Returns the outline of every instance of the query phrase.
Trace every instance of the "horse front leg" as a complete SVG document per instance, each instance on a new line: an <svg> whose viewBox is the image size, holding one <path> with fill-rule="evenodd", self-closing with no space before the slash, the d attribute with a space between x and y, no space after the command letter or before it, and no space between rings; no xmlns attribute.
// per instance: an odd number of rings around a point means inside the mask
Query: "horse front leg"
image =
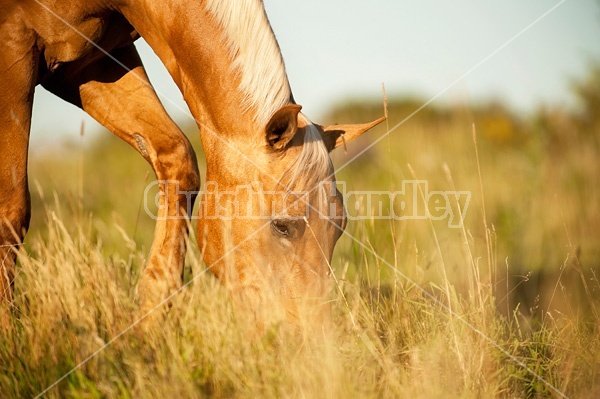
<svg viewBox="0 0 600 399"><path fill-rule="evenodd" d="M20 37L13 31L8 32L9 29L19 29L7 22L0 26L0 37L5 38L0 43L0 135L0 328L9 324L9 310L13 300L13 284L16 273L15 267L16 255L14 248L22 242L30 222L30 203L28 186L27 167L29 136L35 74L31 73L38 67L32 48L33 41L25 35L19 41L13 38Z"/></svg>
<svg viewBox="0 0 600 399"><path fill-rule="evenodd" d="M126 69L107 56L79 70L75 65L58 72L53 79L45 83L45 87L61 97L79 106L111 131L134 147L151 165L158 179L160 191L159 206L153 242L148 261L139 281L138 292L142 312L149 311L181 286L189 220L199 186L200 179L195 152L186 137L166 113L149 82L134 44L115 50L111 54L128 68Z"/></svg>

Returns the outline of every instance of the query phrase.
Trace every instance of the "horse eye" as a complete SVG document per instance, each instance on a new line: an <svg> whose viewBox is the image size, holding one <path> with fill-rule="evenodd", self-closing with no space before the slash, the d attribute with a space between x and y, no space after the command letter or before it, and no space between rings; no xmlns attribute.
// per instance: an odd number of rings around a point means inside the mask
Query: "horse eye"
<svg viewBox="0 0 600 399"><path fill-rule="evenodd" d="M283 221L281 220L273 220L271 223L272 230L279 235L285 237L289 237L291 233L290 228L290 226Z"/></svg>
<svg viewBox="0 0 600 399"><path fill-rule="evenodd" d="M304 220L286 219L275 219L271 221L271 228L275 235L289 239L301 238L304 233L305 229L305 224Z"/></svg>

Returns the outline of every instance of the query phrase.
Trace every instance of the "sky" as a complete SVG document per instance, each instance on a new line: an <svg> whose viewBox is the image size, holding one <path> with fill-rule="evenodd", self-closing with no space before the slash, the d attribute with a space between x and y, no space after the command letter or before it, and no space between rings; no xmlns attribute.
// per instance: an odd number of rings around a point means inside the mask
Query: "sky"
<svg viewBox="0 0 600 399"><path fill-rule="evenodd" d="M541 105L572 106L574 100L570 93L570 83L584 76L591 62L600 60L600 0L370 0L306 0L300 1L264 0L265 7L283 54L288 75L296 101L304 107L303 111L316 122L325 116L329 108L350 99L381 99L384 83L388 97L417 96L425 101L474 103L494 99L502 100L517 111L532 111ZM52 145L65 140L78 138L81 125L85 120L86 132L100 127L83 112L37 87L31 135L31 147ZM190 118L183 98L155 54L143 40L138 40L137 45L150 77L167 110L178 123L187 123Z"/></svg>

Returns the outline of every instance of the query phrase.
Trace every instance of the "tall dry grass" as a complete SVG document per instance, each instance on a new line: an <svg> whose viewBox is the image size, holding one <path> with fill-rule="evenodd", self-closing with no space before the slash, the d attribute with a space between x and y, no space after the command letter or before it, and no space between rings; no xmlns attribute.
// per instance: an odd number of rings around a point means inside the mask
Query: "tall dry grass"
<svg viewBox="0 0 600 399"><path fill-rule="evenodd" d="M136 282L147 255L154 223L141 209L143 187L152 180L146 165L127 146L110 139L98 141L84 137L90 146L75 145L60 156L34 153L31 170L34 221L25 245L19 249L14 311L10 327L0 332L0 396L8 398L35 397L221 397L412 397L416 398L557 397L597 398L600 393L599 245L600 208L598 125L555 109L521 120L498 106L433 108L397 128L392 134L338 173L338 180L346 182L346 190L400 190L404 180L427 180L430 191L465 190L472 194L463 227L450 229L446 220L364 220L351 222L335 251L333 263L340 289L331 293L334 324L326 339L301 336L284 325L273 326L261 336L253 335L249 317L234 308L229 295L198 260L199 252L192 237L185 270L186 287L155 317L142 319L134 302ZM347 106L332 114L330 120L371 119L381 107L361 104ZM390 128L415 109L409 102L390 102ZM339 153L336 162L339 168L355 154Z"/></svg>

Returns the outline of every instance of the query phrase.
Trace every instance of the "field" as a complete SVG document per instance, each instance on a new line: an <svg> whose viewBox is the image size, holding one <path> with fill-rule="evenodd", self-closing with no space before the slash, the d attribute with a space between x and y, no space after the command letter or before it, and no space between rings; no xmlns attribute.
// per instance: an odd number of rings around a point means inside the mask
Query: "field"
<svg viewBox="0 0 600 399"><path fill-rule="evenodd" d="M33 152L30 167L33 212L32 227L19 253L19 271L15 286L16 305L10 327L0 332L0 397L137 398L182 397L430 398L545 397L598 398L600 392L600 118L600 69L594 69L588 81L573 84L581 102L576 110L542 109L533 114L517 116L501 104L429 106L404 122L424 101L389 97L389 123L335 154L338 181L345 182L345 191L383 191L401 193L407 187L422 187L403 196L409 208L424 211L423 199L429 192L470 192L469 204L448 196L455 224L449 227L449 217L382 220L371 218L350 221L346 235L338 242L332 263L340 289L332 293L333 326L330 339L318 340L300 336L284 326L274 326L261 336L249 338L247 320L233 308L228 292L206 271L192 237L185 272L186 285L167 312L152 320L139 320L134 300L136 283L151 243L153 220L144 213L144 189L154 178L148 166L134 151L105 132L87 132L60 150ZM355 100L333 109L327 122L362 122L382 115L383 101ZM362 198L357 215L376 215L378 211ZM195 126L184 127L200 155L201 151ZM346 166L362 148L381 138L377 144ZM403 186L403 182L427 180L427 186ZM397 203L388 203L383 212L399 212ZM433 216L439 203L429 201L429 210ZM384 138L387 127L394 131Z"/></svg>

